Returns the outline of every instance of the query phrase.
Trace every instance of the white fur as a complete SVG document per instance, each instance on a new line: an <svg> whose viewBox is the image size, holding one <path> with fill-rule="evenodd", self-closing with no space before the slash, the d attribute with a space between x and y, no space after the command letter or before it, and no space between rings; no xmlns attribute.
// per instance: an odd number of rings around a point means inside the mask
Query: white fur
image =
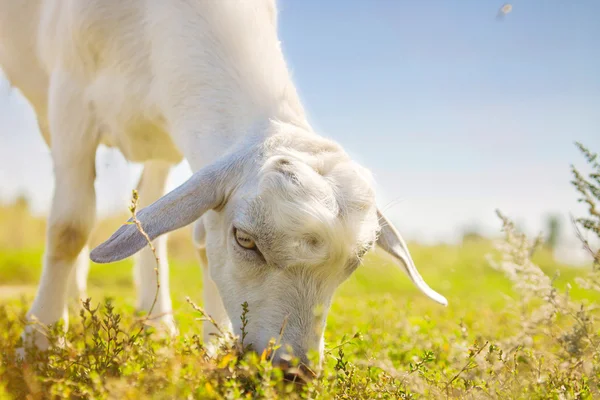
<svg viewBox="0 0 600 400"><path fill-rule="evenodd" d="M325 320L334 290L357 268L363 254L377 243L395 258L423 292L445 305L446 300L428 287L420 277L398 232L380 220L368 171L351 160L339 145L312 132L286 65L277 35L275 2L271 0L241 1L187 0L0 0L0 62L12 84L20 88L36 111L41 132L51 147L55 170L55 193L50 216L43 276L30 314L49 324L64 316L68 277L93 225L95 202L93 183L95 152L99 143L117 147L129 160L146 163L140 197L148 206L138 214L143 226L160 249L162 262L160 269L162 285L158 303L160 312L170 312L164 240L167 232L196 221L196 240L205 270L205 308L239 333L241 302L248 301L250 309L247 341L261 351L271 337L277 337L284 319L288 320L282 339L304 360L309 350L322 351ZM133 225L124 225L106 242L91 252L92 259L100 263L125 258L144 248L146 242ZM168 166L186 157L195 174L180 187L151 204L161 194ZM147 249L139 254L140 307L147 309L154 283ZM232 233L234 228L245 230L256 242L260 253L238 246ZM163 321L173 330L172 319Z"/></svg>

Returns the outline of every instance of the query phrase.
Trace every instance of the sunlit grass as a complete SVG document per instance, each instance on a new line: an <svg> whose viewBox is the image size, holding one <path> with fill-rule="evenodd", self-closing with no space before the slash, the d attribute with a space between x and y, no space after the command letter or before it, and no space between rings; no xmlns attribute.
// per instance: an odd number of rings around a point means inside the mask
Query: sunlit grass
<svg viewBox="0 0 600 400"><path fill-rule="evenodd" d="M494 251L488 241L472 241L459 246L411 246L413 257L427 282L449 299L449 307L443 307L426 298L392 262L374 253L368 256L365 263L338 289L329 315L326 336L327 347L331 348L358 333L360 337L343 347L343 357L357 370L342 384L334 379L340 354L335 351L328 354L324 374L330 376L319 390L327 398L346 390L356 396L378 393L393 398L400 393L426 391L409 378L422 372L410 372L410 366L423 359L424 352L431 351L435 358L419 367L442 371L459 370L470 345L480 338L497 338L519 329L511 314L505 311L509 298L516 298L511 283L499 272L491 268L485 260L485 255ZM187 257L171 257L171 285L174 310L181 337L176 343L160 345L180 351L185 347L183 343L194 335L201 336L202 326L196 319L197 315L186 302L186 296L202 305L202 281L201 270L190 251ZM41 269L42 250L37 249L0 252L0 274L2 285L28 285L32 290L25 290L25 303L15 298L0 300L9 314L0 324L11 323L11 328L2 327L5 342L14 342L19 332L16 316L25 312L32 298ZM132 277L132 261L90 266L89 293L94 306L109 297L127 325L133 324L135 293ZM555 262L547 252L541 250L534 258L550 276L560 270L558 285L563 287L582 271ZM202 398L213 390L217 399L218 389L206 389L206 381L210 386L211 373L198 372L194 385L202 382L203 390L189 388L196 398ZM207 368L203 363L168 352L164 361L174 368L173 363L184 362L199 368ZM185 381L176 381L171 384L154 382L165 395L184 392ZM575 288L571 291L575 299L599 299L597 294ZM373 388L375 378L390 380L391 389ZM156 395L142 390L130 392L131 398ZM122 380L132 382L133 376L121 375ZM365 387L357 386L353 379L363 382ZM442 375L430 379L448 379ZM155 352L162 353L159 348L151 347ZM160 380L156 375L146 379ZM78 321L75 313L70 320Z"/></svg>

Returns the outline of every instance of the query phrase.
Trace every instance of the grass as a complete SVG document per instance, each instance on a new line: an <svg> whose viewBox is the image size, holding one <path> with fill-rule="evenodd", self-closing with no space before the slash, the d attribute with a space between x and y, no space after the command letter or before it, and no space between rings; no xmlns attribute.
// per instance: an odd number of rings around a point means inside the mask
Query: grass
<svg viewBox="0 0 600 400"><path fill-rule="evenodd" d="M24 365L15 360L14 353L22 328L21 321L32 300L39 276L43 245L43 220L30 215L23 203L0 208L0 225L17 229L6 229L0 240L0 290L13 286L23 287L22 296L0 296L0 398L116 398L120 399L215 398L318 398L357 399L438 398L583 399L600 397L600 326L597 322L600 291L593 288L598 282L598 264L576 268L556 262L547 248L536 248L503 217L498 221L506 236L499 249L490 239L468 240L458 246L410 244L412 255L425 280L450 300L447 309L424 297L391 262L375 253L369 254L364 264L337 290L327 323L325 364L320 376L307 385L299 386L284 380L281 372L270 365L268 357L242 352L236 343L226 342L215 357L209 355L201 343L203 314L185 300L201 305L202 283L201 270L195 259L188 228L174 233L170 239L171 293L180 335L173 340L155 336L152 329L142 330L139 316L134 315L135 293L133 287L131 261L91 266L89 281L90 303L72 308L71 325L64 346L54 346L49 353L34 352ZM91 239L92 246L107 236L124 218L118 217L101 223ZM58 326L51 336L55 341L62 336ZM575 280L587 278L589 290ZM491 254L497 265L495 269L486 256ZM593 212L588 227L596 228Z"/></svg>
<svg viewBox="0 0 600 400"><path fill-rule="evenodd" d="M428 390L408 380L426 368L426 372L440 375L431 379L448 380L461 369L472 344L503 337L507 332L519 330L519 324L507 308L517 296L510 281L500 272L492 269L485 260L485 255L494 251L489 241L468 241L460 246L411 246L414 259L425 279L448 298L450 305L447 309L434 303L420 293L402 272L389 261L376 254L370 254L364 265L339 288L329 315L326 336L327 348L331 349L357 335L355 339L329 353L320 387L312 388L324 398L366 398L428 395ZM128 373L124 367L116 375L115 382L98 375L99 388L82 397L140 398L204 397L223 398L219 394L234 393L235 389L223 387L220 379L218 387L210 386L211 372L202 377L207 367L202 356L192 357L179 354L188 351L190 338L201 337L202 327L197 314L186 302L186 296L201 305L202 284L201 269L195 261L183 233L174 235L179 251L170 250L179 257L171 257L171 286L175 315L181 334L175 343L164 343L144 337L139 346L155 352L151 365L155 370L159 364L171 375L186 365L195 376L191 381L181 375L166 377L155 371L146 376L153 384L156 391L145 388L132 389L128 386L140 378L141 371ZM113 264L91 266L89 278L89 294L94 308L109 298L126 327L134 326L135 293L132 278L132 262L127 260ZM0 253L0 282L4 285L30 285L33 290L41 272L42 248L3 249ZM4 355L0 356L0 365L12 362L9 352L18 339L21 327L18 321L30 305L34 292L30 289L23 297L0 300L0 328ZM560 270L558 286L563 287L583 271L555 262L546 251L541 251L534 257L544 271L551 275ZM8 380L5 384L6 396L17 394L16 399L30 387L15 388L24 376L7 374L0 369L0 377ZM62 381L63 377L55 382L46 382L58 396L72 393L72 389ZM599 300L598 293L577 288L572 291L573 299ZM83 330L73 310L71 330ZM353 383L339 383L340 367L345 381ZM286 392L286 388L278 388L278 396ZM133 358L140 364L150 361ZM410 373L416 364L420 369ZM136 331L127 327L126 332Z"/></svg>

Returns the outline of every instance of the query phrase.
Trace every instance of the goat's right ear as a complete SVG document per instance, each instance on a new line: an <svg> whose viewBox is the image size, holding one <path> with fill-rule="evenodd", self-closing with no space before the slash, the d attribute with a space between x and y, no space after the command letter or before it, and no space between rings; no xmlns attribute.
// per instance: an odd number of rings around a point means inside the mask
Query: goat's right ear
<svg viewBox="0 0 600 400"><path fill-rule="evenodd" d="M445 306L449 303L446 298L432 289L428 285L421 276L416 267L409 252L408 247L400 234L378 208L377 213L381 229L377 241L378 247L382 249L389 255L393 257L397 265L402 268L417 287L419 289L430 298L439 303Z"/></svg>
<svg viewBox="0 0 600 400"><path fill-rule="evenodd" d="M226 202L228 195L237 184L238 176L235 170L241 159L238 155L230 155L196 172L187 181L152 204L137 213L137 218L148 238L141 233L132 219L118 229L109 239L92 250L90 254L91 260L97 263L108 263L121 260L136 253L148 244L148 239L152 240L161 235L188 225L197 220L208 210L218 208Z"/></svg>

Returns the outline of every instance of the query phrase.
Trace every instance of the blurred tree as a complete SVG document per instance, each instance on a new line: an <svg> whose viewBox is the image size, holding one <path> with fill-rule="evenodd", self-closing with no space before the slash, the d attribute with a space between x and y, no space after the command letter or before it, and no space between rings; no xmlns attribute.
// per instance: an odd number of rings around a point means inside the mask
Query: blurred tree
<svg viewBox="0 0 600 400"><path fill-rule="evenodd" d="M561 230L561 226L560 219L558 215L550 215L546 217L546 227L547 235L545 243L545 246L551 250L555 250L557 246L560 239Z"/></svg>
<svg viewBox="0 0 600 400"><path fill-rule="evenodd" d="M12 204L9 206L10 214L8 218L10 229L9 239L10 247L14 249L19 249L24 248L27 244L28 231L30 227L29 223L31 218L30 209L30 204L28 196L24 193L20 193L14 200ZM8 241L4 240L2 241L5 243Z"/></svg>
<svg viewBox="0 0 600 400"><path fill-rule="evenodd" d="M479 227L476 223L474 223L469 226L463 229L462 237L462 241L463 243L471 241L480 241L485 239L484 235L481 233L481 229Z"/></svg>
<svg viewBox="0 0 600 400"><path fill-rule="evenodd" d="M21 194L17 196L14 202L14 205L18 211L28 211L29 209L29 200L26 194L22 193Z"/></svg>

